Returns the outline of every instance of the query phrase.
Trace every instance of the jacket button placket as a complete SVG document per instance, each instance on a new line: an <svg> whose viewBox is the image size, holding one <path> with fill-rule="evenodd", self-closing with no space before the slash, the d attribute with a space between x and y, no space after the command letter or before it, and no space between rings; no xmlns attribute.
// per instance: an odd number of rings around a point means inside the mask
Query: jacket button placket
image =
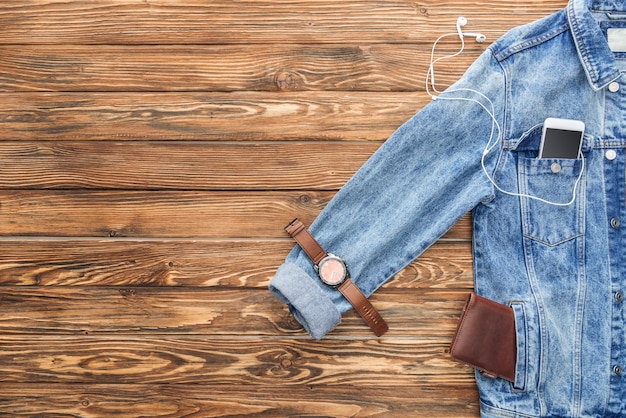
<svg viewBox="0 0 626 418"><path fill-rule="evenodd" d="M626 258L623 250L626 246L626 230L621 223L626 217L626 165L624 149L622 144L626 136L621 119L626 110L626 91L621 85L623 77L610 83L606 88L605 131L602 136L608 141L608 147L602 151L604 159L606 186L610 191L606 196L608 215L609 258L612 274L612 291L610 296L612 304L611 326L612 332L610 368L611 382L610 409L616 412L622 410L624 400L626 396L626 390L623 379L623 368L626 363L625 351L626 338L623 297L623 289L626 289Z"/></svg>

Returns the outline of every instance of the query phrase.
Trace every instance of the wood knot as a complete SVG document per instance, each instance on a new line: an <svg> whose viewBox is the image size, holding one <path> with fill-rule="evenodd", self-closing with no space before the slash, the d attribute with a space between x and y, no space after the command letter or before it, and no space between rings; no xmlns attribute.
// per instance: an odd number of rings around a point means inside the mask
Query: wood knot
<svg viewBox="0 0 626 418"><path fill-rule="evenodd" d="M125 298L135 297L137 294L135 290L131 289L120 289L119 291L121 295Z"/></svg>
<svg viewBox="0 0 626 418"><path fill-rule="evenodd" d="M288 369L289 369L293 366L293 362L291 358L286 357L282 357L281 359L280 357L280 365L283 370Z"/></svg>
<svg viewBox="0 0 626 418"><path fill-rule="evenodd" d="M424 6L417 3L414 6L420 14L427 16L429 16L429 12L427 7Z"/></svg>
<svg viewBox="0 0 626 418"><path fill-rule="evenodd" d="M279 90L294 90L297 86L297 76L291 72L283 71L279 71L275 77L275 84Z"/></svg>
<svg viewBox="0 0 626 418"><path fill-rule="evenodd" d="M273 364L270 368L270 374L274 376L281 376L285 377L298 375L300 366L303 362L299 355L296 351L289 349L286 349L274 352L269 354L273 357Z"/></svg>

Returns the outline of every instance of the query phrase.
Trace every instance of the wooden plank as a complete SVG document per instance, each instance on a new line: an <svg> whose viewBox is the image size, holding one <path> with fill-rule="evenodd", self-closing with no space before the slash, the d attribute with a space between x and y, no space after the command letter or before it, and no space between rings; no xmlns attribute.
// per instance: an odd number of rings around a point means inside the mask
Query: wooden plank
<svg viewBox="0 0 626 418"><path fill-rule="evenodd" d="M338 190L379 147L380 143L330 143L326 142L286 143L250 143L128 142L93 141L31 142L0 142L0 188L73 188L161 190L165 189L190 190Z"/></svg>
<svg viewBox="0 0 626 418"><path fill-rule="evenodd" d="M402 418L420 416L435 418L462 418L478 416L478 397L474 384L459 384L434 388L422 385L418 380L404 387L357 387L350 385L295 385L288 386L276 385L251 386L226 384L207 385L203 382L171 385L63 384L12 384L3 390L0 412L18 416L66 415L71 416L113 416L122 418L144 416L157 417L190 416L214 417L221 416L246 416L263 417L296 416L369 417Z"/></svg>
<svg viewBox="0 0 626 418"><path fill-rule="evenodd" d="M253 238L257 239L284 238L284 226L296 216L309 225L333 196L334 192L303 191L299 192L242 192L131 191L40 190L0 190L0 236L94 237L175 238ZM467 239L471 236L471 218L467 215L446 234L446 238Z"/></svg>
<svg viewBox="0 0 626 418"><path fill-rule="evenodd" d="M318 92L286 92L279 95L251 92L217 93L23 93L3 93L0 111L0 140L180 140L235 141L379 141L386 140L393 131L429 102L430 98L424 94L404 93Z"/></svg>
<svg viewBox="0 0 626 418"><path fill-rule="evenodd" d="M240 91L263 91L267 92L319 90L330 91L423 91L430 58L430 44L417 49L415 45L384 44L378 45L353 44L349 45L268 45L263 48L253 45L181 46L116 46L44 45L0 45L0 92L56 91L75 92L162 92L201 91L223 92ZM465 53L455 59L455 65L437 72L437 79L441 86L451 85L487 46L468 43ZM458 42L451 41L448 50L443 42L438 50L442 55L459 49Z"/></svg>
<svg viewBox="0 0 626 418"><path fill-rule="evenodd" d="M33 286L132 286L163 286L242 288L266 288L278 267L295 244L290 239L284 240L230 241L149 240L145 241L68 241L48 240L42 241L0 240L0 286L12 285ZM473 274L471 242L438 242L385 285L383 289L448 289L471 288Z"/></svg>
<svg viewBox="0 0 626 418"><path fill-rule="evenodd" d="M82 338L95 334L127 334L142 335L154 333L174 335L233 336L280 336L285 338L308 337L284 305L265 289L249 289L138 287L109 288L69 287L1 286L0 301L3 307L0 313L0 330L3 335L50 334L72 334ZM404 337L440 337L451 338L469 289L447 290L417 290L410 292L403 290L385 289L375 293L370 299L391 327L385 338ZM331 337L374 337L361 318L351 310L343 315L341 324L328 335Z"/></svg>
<svg viewBox="0 0 626 418"><path fill-rule="evenodd" d="M333 385L365 387L404 387L414 384L419 379L421 385L469 385L474 380L471 369L450 359L448 353L449 341L445 339L373 339L353 340L329 339L322 341L288 339L248 338L222 339L188 336L173 338L154 336L139 338L129 335L117 337L89 337L89 343L82 337L55 338L34 336L0 336L0 380L6 383L143 384L181 384L197 382L208 387L215 385L245 385L251 388L264 385L300 386L305 385Z"/></svg>
<svg viewBox="0 0 626 418"><path fill-rule="evenodd" d="M356 38L366 43L412 42L425 38L430 38L448 28L452 30L459 14L465 15L471 23L472 30L484 32L493 40L509 28L531 21L564 7L568 1L507 0L482 2L479 8L460 0L392 1L354 0L338 2L332 0L268 1L233 1L221 0L208 2L199 0L180 2L140 2L129 0L111 1L49 1L14 0L0 4L0 25L3 29L2 43L25 44L76 44L194 44L341 43L350 42Z"/></svg>
<svg viewBox="0 0 626 418"><path fill-rule="evenodd" d="M0 235L12 236L103 237L219 238L284 238L284 227L295 215L310 223L335 193L328 192L227 192L139 191L135 192L117 191L113 192L91 191L42 191L0 191Z"/></svg>

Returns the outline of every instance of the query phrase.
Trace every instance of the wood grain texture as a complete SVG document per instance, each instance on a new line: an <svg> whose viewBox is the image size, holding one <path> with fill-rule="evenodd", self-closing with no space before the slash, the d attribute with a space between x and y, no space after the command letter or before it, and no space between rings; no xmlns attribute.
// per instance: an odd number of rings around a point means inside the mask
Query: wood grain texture
<svg viewBox="0 0 626 418"><path fill-rule="evenodd" d="M17 416L30 416L42 414L52 410L58 416L79 416L83 417L106 416L133 417L141 416L162 417L199 416L205 417L238 416L270 417L285 416L310 416L403 418L411 416L427 416L435 418L456 418L475 417L478 413L478 401L474 384L439 385L439 391L415 381L407 387L369 387L314 385L255 385L219 385L208 390L195 384L152 384L148 385L98 384L53 384L43 395L36 384L12 384L2 395L3 404Z"/></svg>
<svg viewBox="0 0 626 418"><path fill-rule="evenodd" d="M4 220L0 225L0 234L7 236L92 237L204 238L285 238L284 226L297 216L309 225L330 200L335 192L270 192L243 191L223 192L152 191L118 191L62 190L51 191L31 190L0 190L0 217ZM471 235L471 219L467 214L445 234L447 238L468 239Z"/></svg>
<svg viewBox="0 0 626 418"><path fill-rule="evenodd" d="M406 43L428 39L447 25L452 29L459 14L463 14L474 24L494 39L507 29L527 22L563 7L565 2L561 0L541 1L520 1L510 0L481 2L480 7L462 0L390 1L353 0L338 2L330 0L282 1L231 1L221 0L208 2L199 0L180 2L153 1L139 2L129 0L111 1L40 1L18 0L0 6L0 25L3 29L2 43L81 44L230 44L251 43L258 44L313 43L340 43L357 38L362 42L375 43L397 42ZM492 18L495 13L498 17L497 21Z"/></svg>
<svg viewBox="0 0 626 418"><path fill-rule="evenodd" d="M92 240L70 240L66 241L50 240L0 240L0 285L101 287L106 286L132 287L155 286L161 287L182 286L189 287L252 288L265 289L277 268L294 245L290 239L276 240L265 239L249 240L147 240L121 241L112 239L108 241ZM390 289L442 289L471 288L473 273L471 243L464 241L439 241L384 285Z"/></svg>
<svg viewBox="0 0 626 418"><path fill-rule="evenodd" d="M0 315L0 329L3 334L65 334L82 335L132 333L136 335L153 333L168 334L198 334L206 336L252 337L290 335L307 339L307 335L285 307L264 289L238 289L137 287L87 288L3 286L0 290L0 301L4 307ZM468 294L468 289L450 290L417 290L409 293L404 290L389 289L371 296L372 302L391 327L386 337L444 337L451 339L461 310ZM351 336L371 338L371 332L357 314L350 310L344 316L340 325L328 337Z"/></svg>
<svg viewBox="0 0 626 418"><path fill-rule="evenodd" d="M0 353L0 415L38 417L410 417L479 417L479 402L471 368L450 361L448 349L465 297L473 285L471 215L464 216L448 233L373 294L372 301L390 325L389 333L377 340L352 310L324 340L314 342L266 286L294 244L282 229L296 215L309 224L348 179L394 130L431 101L423 88L433 40L453 30L458 15L468 17L468 30L487 34L487 44L467 43L465 53L436 67L439 89L451 85L500 34L564 7L567 0L512 0L477 2L466 0L345 0L235 0L17 0L0 3ZM436 57L456 52L459 42L453 36L437 46Z"/></svg>
<svg viewBox="0 0 626 418"><path fill-rule="evenodd" d="M1 373L3 381L18 383L45 382L49 383L156 384L182 384L201 381L208 386L233 385L261 386L266 385L284 385L287 391L290 386L321 385L371 387L404 387L413 383L418 376L423 376L422 385L468 385L474 379L470 369L446 358L449 342L440 340L406 339L392 341L334 340L322 344L304 340L290 339L244 340L245 344L233 344L230 340L205 338L154 338L149 336L138 338L126 335L118 338L100 337L89 337L90 344L86 345L83 338L58 338L35 337L26 342L8 337L0 337L0 358L13 360ZM368 361L368 368L363 368L362 361Z"/></svg>
<svg viewBox="0 0 626 418"><path fill-rule="evenodd" d="M130 92L123 93L7 93L2 95L3 104L0 108L0 141L23 140L37 141L54 140L78 140L125 141L129 140L190 141L194 140L215 141L252 141L256 142L279 141L384 141L403 123L431 100L415 93L312 92L284 92L278 95L254 92L214 93L144 93Z"/></svg>
<svg viewBox="0 0 626 418"><path fill-rule="evenodd" d="M404 44L353 45L280 45L261 48L251 45L204 46L200 45L155 46L107 45L98 46L96 52L92 46L22 45L0 45L0 92L54 91L59 92L174 92L211 91L215 92L252 91L278 92L289 91L369 91L374 92L403 91L423 91L425 78L415 74L426 74L430 57L422 52L426 49ZM485 47L468 44L469 54L460 56L455 66L438 72L438 82L446 86L457 79ZM451 52L442 45L441 53Z"/></svg>
<svg viewBox="0 0 626 418"><path fill-rule="evenodd" d="M0 151L0 160L5 161L0 167L0 188L40 189L63 188L91 189L188 190L338 190L379 147L379 143L334 143L320 142L278 144L254 143L213 143L207 144L195 142L96 142L92 141L64 142L23 142L4 142Z"/></svg>

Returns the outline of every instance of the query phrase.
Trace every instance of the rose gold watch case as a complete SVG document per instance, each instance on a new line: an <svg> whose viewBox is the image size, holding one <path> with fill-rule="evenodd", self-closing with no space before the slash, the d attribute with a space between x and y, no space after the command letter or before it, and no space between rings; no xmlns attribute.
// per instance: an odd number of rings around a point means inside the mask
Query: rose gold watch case
<svg viewBox="0 0 626 418"><path fill-rule="evenodd" d="M339 257L332 254L329 254L321 260L318 265L315 266L319 277L322 282L332 287L338 287L349 277L348 270L345 262Z"/></svg>

